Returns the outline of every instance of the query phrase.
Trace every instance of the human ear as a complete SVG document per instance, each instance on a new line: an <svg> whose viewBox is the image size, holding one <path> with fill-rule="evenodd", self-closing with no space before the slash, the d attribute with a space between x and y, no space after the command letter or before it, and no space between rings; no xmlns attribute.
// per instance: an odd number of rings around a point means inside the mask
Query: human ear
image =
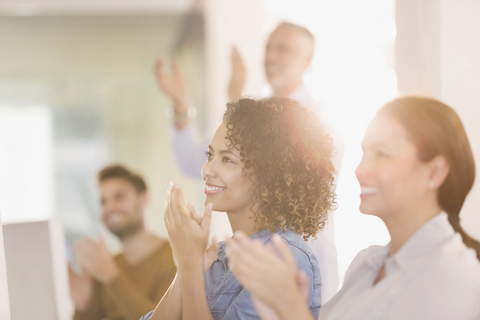
<svg viewBox="0 0 480 320"><path fill-rule="evenodd" d="M431 166L430 181L428 185L429 189L438 189L443 183L448 175L450 170L449 165L447 161L443 155L436 155L430 162Z"/></svg>

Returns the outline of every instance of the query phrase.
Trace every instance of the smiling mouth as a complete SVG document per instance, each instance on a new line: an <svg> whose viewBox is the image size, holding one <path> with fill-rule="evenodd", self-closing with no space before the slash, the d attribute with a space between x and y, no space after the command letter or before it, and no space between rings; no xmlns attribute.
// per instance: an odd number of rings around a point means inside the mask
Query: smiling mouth
<svg viewBox="0 0 480 320"><path fill-rule="evenodd" d="M280 72L281 71L281 67L277 64L269 63L271 64L267 64L265 68L266 72L266 73L271 74L275 74Z"/></svg>
<svg viewBox="0 0 480 320"><path fill-rule="evenodd" d="M224 188L226 187L222 187L211 185L206 185L204 190L205 194L209 195L210 194L215 194L220 192L226 189Z"/></svg>
<svg viewBox="0 0 480 320"><path fill-rule="evenodd" d="M118 224L118 223L123 221L124 219L123 214L116 212L108 214L105 220L107 224Z"/></svg>
<svg viewBox="0 0 480 320"><path fill-rule="evenodd" d="M373 187L361 187L361 196L363 196L375 194L379 192L379 188Z"/></svg>

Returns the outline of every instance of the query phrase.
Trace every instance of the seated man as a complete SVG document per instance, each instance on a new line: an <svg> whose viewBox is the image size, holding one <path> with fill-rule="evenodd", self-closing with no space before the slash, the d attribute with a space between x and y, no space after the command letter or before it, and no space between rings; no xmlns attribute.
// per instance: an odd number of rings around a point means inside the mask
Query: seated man
<svg viewBox="0 0 480 320"><path fill-rule="evenodd" d="M70 266L69 273L71 294L75 304L75 311L74 320L99 320L103 319L116 320L137 320L144 314L153 309L164 294L175 276L176 268L173 261L172 252L168 241L155 236L145 228L143 214L148 201L147 187L143 179L138 175L121 166L116 165L105 168L99 172L98 177L101 195L101 218L106 227L121 240L122 248L122 253L112 257L102 239L98 241L87 238L82 239L74 244L74 254L81 273L76 273Z"/></svg>

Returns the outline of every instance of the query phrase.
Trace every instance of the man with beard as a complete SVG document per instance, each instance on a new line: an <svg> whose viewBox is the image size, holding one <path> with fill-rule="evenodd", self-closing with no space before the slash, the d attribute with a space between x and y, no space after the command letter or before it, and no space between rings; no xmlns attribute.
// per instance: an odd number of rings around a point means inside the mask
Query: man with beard
<svg viewBox="0 0 480 320"><path fill-rule="evenodd" d="M315 39L311 32L304 27L283 21L269 36L265 51L264 64L266 78L271 88L271 94L280 97L286 97L297 100L303 106L317 113L322 123L330 127L336 152L334 159L334 164L339 174L344 151L343 146L343 136L325 106L312 97L303 83L303 76L309 67L312 59L315 45ZM184 174L193 178L201 178L201 169L206 160L205 155L210 139L200 140L189 120L189 99L186 92L183 78L175 64L173 64L171 73L167 73L163 59L158 59L155 72L160 88L172 99L174 114L173 147L179 166ZM333 213L325 229L318 234L317 239L309 241L309 245L317 258L320 266L322 282L322 304L327 302L339 289L339 281L338 260L335 243ZM245 80L245 69L238 51L234 49L232 55L232 74L228 89L230 101L241 97Z"/></svg>
<svg viewBox="0 0 480 320"><path fill-rule="evenodd" d="M144 210L148 203L147 187L142 177L119 165L114 165L105 168L99 172L98 179L101 195L101 218L106 227L119 238L122 245L122 252L113 257L102 240L96 241L87 237L76 242L73 249L76 261L81 271L77 273L70 267L69 272L71 295L75 305L75 311L74 320L99 320L103 319L116 320L137 320L143 315L154 308L166 291L174 278L176 271L170 246L167 240L158 238L146 229L144 222Z"/></svg>

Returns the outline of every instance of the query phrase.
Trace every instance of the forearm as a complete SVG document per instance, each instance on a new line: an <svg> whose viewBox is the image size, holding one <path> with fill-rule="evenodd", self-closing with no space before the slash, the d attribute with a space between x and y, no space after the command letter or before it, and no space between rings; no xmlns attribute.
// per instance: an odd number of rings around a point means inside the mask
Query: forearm
<svg viewBox="0 0 480 320"><path fill-rule="evenodd" d="M214 320L208 306L205 289L202 264L197 267L182 272L182 300L183 304L182 307L183 319L194 320L192 319L210 320Z"/></svg>
<svg viewBox="0 0 480 320"><path fill-rule="evenodd" d="M165 320L163 319L182 320L182 289L181 285L182 281L178 273L177 274L171 285L165 294L156 307L154 312L149 320Z"/></svg>

